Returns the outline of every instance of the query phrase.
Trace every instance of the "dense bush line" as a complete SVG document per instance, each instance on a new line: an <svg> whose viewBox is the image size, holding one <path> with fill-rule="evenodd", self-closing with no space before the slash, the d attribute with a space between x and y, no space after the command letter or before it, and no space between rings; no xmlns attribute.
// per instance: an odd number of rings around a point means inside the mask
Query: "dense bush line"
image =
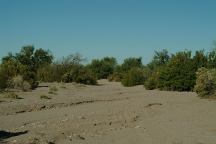
<svg viewBox="0 0 216 144"><path fill-rule="evenodd" d="M206 54L203 50L193 53L187 50L178 52L174 54L170 54L167 50L156 51L151 62L146 65L142 64L142 58L131 57L124 60L122 64L118 64L116 59L112 57L105 57L101 59L95 59L86 65L83 64L84 58L79 54L73 54L53 62L54 57L49 50L45 50L41 48L36 49L32 46L24 46L19 53L14 54L10 53L7 56L3 57L0 66L0 89L3 90L10 88L19 89L25 91L36 88L39 82L74 82L92 85L97 84L97 79L107 79L110 81L117 81L122 83L122 85L127 86L144 85L145 89L151 90L155 89L177 91L196 91L199 96L205 97L210 95L214 95L216 87L216 74L215 70L216 66L216 48Z"/></svg>

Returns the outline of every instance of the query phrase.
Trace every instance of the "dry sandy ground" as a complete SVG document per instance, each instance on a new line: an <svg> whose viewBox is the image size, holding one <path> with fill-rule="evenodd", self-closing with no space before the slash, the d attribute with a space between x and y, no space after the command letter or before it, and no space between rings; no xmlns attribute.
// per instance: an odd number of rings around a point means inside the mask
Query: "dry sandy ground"
<svg viewBox="0 0 216 144"><path fill-rule="evenodd" d="M98 86L88 86L76 84L43 84L41 87L31 92L20 92L17 94L24 99L16 99L0 98L0 143L23 144L35 144L39 143L44 144L216 144L216 101L198 98L196 94L191 92L170 92L154 90L150 91L145 90L143 86L129 87L131 88L122 87L120 83L112 82L108 82L105 80L100 80ZM50 86L55 85L59 88L56 94L48 94L49 88L44 86ZM47 95L52 99L40 99L40 95Z"/></svg>

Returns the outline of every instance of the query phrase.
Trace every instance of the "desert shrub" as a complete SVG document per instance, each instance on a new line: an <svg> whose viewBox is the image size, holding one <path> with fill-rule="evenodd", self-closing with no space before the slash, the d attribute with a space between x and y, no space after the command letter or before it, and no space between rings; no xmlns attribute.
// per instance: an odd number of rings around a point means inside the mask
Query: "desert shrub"
<svg viewBox="0 0 216 144"><path fill-rule="evenodd" d="M5 98L16 99L21 99L16 93L12 92L6 92L4 95Z"/></svg>
<svg viewBox="0 0 216 144"><path fill-rule="evenodd" d="M147 63L147 67L151 69L152 70L157 70L159 66L160 67L166 65L169 61L170 60L170 56L167 50L165 49L161 50L163 51L155 51L155 53L152 60L148 65Z"/></svg>
<svg viewBox="0 0 216 144"><path fill-rule="evenodd" d="M4 69L3 71L2 67L0 67L0 89L1 91L5 89L6 87L7 89L8 83L8 78L5 74Z"/></svg>
<svg viewBox="0 0 216 144"><path fill-rule="evenodd" d="M90 71L96 75L97 79L107 79L109 75L113 74L114 71L117 63L115 58L111 57L106 57L100 60L96 59L92 60L91 65L90 63L87 67Z"/></svg>
<svg viewBox="0 0 216 144"><path fill-rule="evenodd" d="M108 80L111 81L120 82L122 80L123 76L123 74L115 72L116 73L114 73L108 77Z"/></svg>
<svg viewBox="0 0 216 144"><path fill-rule="evenodd" d="M13 77L10 81L9 79L8 86L10 88L11 88L24 91L30 91L31 89L31 85L26 81L25 81L21 75L20 75Z"/></svg>
<svg viewBox="0 0 216 144"><path fill-rule="evenodd" d="M163 66L158 72L159 72L158 84L158 88L162 90L185 91L192 91L194 87L195 83L196 75L195 73L197 69L198 68L194 67L192 58L191 57L191 52L189 51L182 51L184 52L179 52L172 56L172 57L168 63L168 64Z"/></svg>
<svg viewBox="0 0 216 144"><path fill-rule="evenodd" d="M23 84L24 81L22 76L20 75L13 77L10 83L10 87L13 88L17 89L22 90Z"/></svg>
<svg viewBox="0 0 216 144"><path fill-rule="evenodd" d="M143 84L144 84L145 78L144 74L142 69L138 68L134 68L134 69L129 70L124 76L121 82L124 86L129 86L127 87L132 86Z"/></svg>
<svg viewBox="0 0 216 144"><path fill-rule="evenodd" d="M147 90L152 90L157 88L158 82L156 77L152 76L150 77L145 81L144 86Z"/></svg>
<svg viewBox="0 0 216 144"><path fill-rule="evenodd" d="M45 95L41 95L40 98L41 99L51 99L51 98Z"/></svg>
<svg viewBox="0 0 216 144"><path fill-rule="evenodd" d="M77 66L75 67L69 72L65 74L64 73L63 79L62 77L63 82L69 83L70 82L75 82L89 85L93 85L97 84L97 81L94 75L87 69L82 66Z"/></svg>
<svg viewBox="0 0 216 144"><path fill-rule="evenodd" d="M31 89L33 89L38 88L36 87L40 84L39 83L37 79L37 75L36 72L26 70L26 71L23 72L23 79L29 83L31 87Z"/></svg>
<svg viewBox="0 0 216 144"><path fill-rule="evenodd" d="M0 70L0 80L2 80L0 83L0 87L1 89L5 89L8 85L8 83L13 78L18 75L22 75L24 81L26 81L25 84L25 90L29 85L28 86L26 82L28 82L30 85L32 90L38 86L37 77L37 71L41 66L49 64L52 62L53 57L50 53L49 51L46 51L40 48L40 49L35 50L33 46L24 46L18 54L17 52L14 56L12 53L10 53L6 56L2 58L2 62ZM17 79L16 83L15 87L16 86L20 87L21 83L19 83L19 80L21 79Z"/></svg>
<svg viewBox="0 0 216 144"><path fill-rule="evenodd" d="M55 93L59 90L58 89L56 86L53 86L49 87L49 92L47 93L52 94L57 94Z"/></svg>
<svg viewBox="0 0 216 144"><path fill-rule="evenodd" d="M63 89L66 89L67 88L65 84L66 83L61 82L59 87Z"/></svg>
<svg viewBox="0 0 216 144"><path fill-rule="evenodd" d="M9 86L9 83L11 79L17 75L18 75L24 71L26 67L21 64L14 59L11 58L10 60L8 57L8 60L3 60L2 64L0 66L0 89L3 90Z"/></svg>
<svg viewBox="0 0 216 144"><path fill-rule="evenodd" d="M215 69L209 70L205 68L202 68L198 69L198 70L196 74L197 74L196 84L194 88L194 89L198 95L202 97L206 97L211 96L215 94L216 86L216 71Z"/></svg>
<svg viewBox="0 0 216 144"><path fill-rule="evenodd" d="M124 72L128 72L130 70L134 68L142 68L143 67L142 62L142 58L141 57L137 58L129 57L131 58L126 58L121 66L121 70L124 74Z"/></svg>
<svg viewBox="0 0 216 144"><path fill-rule="evenodd" d="M23 82L22 90L25 92L27 91L31 91L31 85L26 81Z"/></svg>

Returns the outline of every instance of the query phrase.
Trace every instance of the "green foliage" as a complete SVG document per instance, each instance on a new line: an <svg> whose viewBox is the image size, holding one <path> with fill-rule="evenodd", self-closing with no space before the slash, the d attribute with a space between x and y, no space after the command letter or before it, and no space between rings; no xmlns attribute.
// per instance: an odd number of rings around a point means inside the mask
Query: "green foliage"
<svg viewBox="0 0 216 144"><path fill-rule="evenodd" d="M107 78L109 79L107 80L111 81L120 82L123 78L123 74L121 73L115 72Z"/></svg>
<svg viewBox="0 0 216 144"><path fill-rule="evenodd" d="M144 83L145 79L145 77L142 69L138 68L134 68L134 69L129 70L124 76L121 82L124 86L130 87L131 86L140 85Z"/></svg>
<svg viewBox="0 0 216 144"><path fill-rule="evenodd" d="M157 77L152 75L153 76L151 76L145 81L144 86L147 90L152 90L157 88L158 86L158 81Z"/></svg>
<svg viewBox="0 0 216 144"><path fill-rule="evenodd" d="M143 67L142 62L142 58L141 57L137 58L134 58L133 57L125 59L122 65L121 66L121 72L127 72L134 68L142 68Z"/></svg>
<svg viewBox="0 0 216 144"><path fill-rule="evenodd" d="M195 74L196 70L193 65L193 62L191 56L191 52L189 51L182 51L184 52L179 52L175 54L177 55L173 55L171 59L167 65L160 69L158 83L159 81L158 87L163 90L183 91L192 91L195 84Z"/></svg>
<svg viewBox="0 0 216 144"><path fill-rule="evenodd" d="M59 60L52 64L47 64L44 66L39 68L37 72L37 77L39 81L48 82L53 82L58 81L56 82L61 82L63 77L65 77L66 73L68 73L73 69L80 66L82 61L84 61L84 58L79 54L73 54L75 55L70 55Z"/></svg>
<svg viewBox="0 0 216 144"><path fill-rule="evenodd" d="M113 74L114 71L117 64L116 59L112 57L106 57L100 60L96 59L94 60L92 60L91 65L90 63L87 67L91 72L95 74L98 79L104 79L108 78L109 75Z"/></svg>
<svg viewBox="0 0 216 144"><path fill-rule="evenodd" d="M93 85L97 84L97 80L96 79L90 71L82 66L75 66L77 67L73 67L70 72L67 73L63 75L63 79L62 77L63 82L69 83L70 82L75 82L89 85Z"/></svg>
<svg viewBox="0 0 216 144"><path fill-rule="evenodd" d="M3 90L9 86L9 81L14 77L19 74L24 73L24 72L26 68L26 67L22 65L22 64L18 62L14 59L6 59L8 60L3 60L3 62L0 66L0 89Z"/></svg>
<svg viewBox="0 0 216 144"><path fill-rule="evenodd" d="M163 51L155 51L155 53L153 57L153 59L148 65L148 67L152 70L158 69L157 68L162 66L168 63L170 59L170 57L168 51L165 49L161 50Z"/></svg>
<svg viewBox="0 0 216 144"><path fill-rule="evenodd" d="M202 68L198 69L198 70L196 74L197 74L196 84L194 88L194 89L199 96L202 97L206 97L213 96L215 94L216 86L216 69L213 69L209 70L205 68Z"/></svg>
<svg viewBox="0 0 216 144"><path fill-rule="evenodd" d="M1 89L5 89L8 85L8 82L12 80L12 78L18 76L18 75L22 75L23 81L25 81L24 85L25 85L23 90L27 90L27 89L29 85L27 84L30 84L32 90L38 86L37 77L37 72L39 68L43 66L51 63L53 58L49 51L46 51L40 48L35 51L35 48L32 46L24 46L21 50L20 52L15 55L14 55L11 53L7 54L9 55L2 58L2 62L0 70L0 80L2 80L0 83L0 87Z"/></svg>
<svg viewBox="0 0 216 144"><path fill-rule="evenodd" d="M53 56L49 50L44 50L41 48L36 50L35 50L33 58L34 58L34 61L35 69L39 69L41 67L47 66L47 65L51 64L53 60Z"/></svg>
<svg viewBox="0 0 216 144"><path fill-rule="evenodd" d="M204 50L199 50L201 51L196 51L194 56L193 59L193 67L196 69L203 67L207 67L208 63L208 59L206 55L204 54Z"/></svg>

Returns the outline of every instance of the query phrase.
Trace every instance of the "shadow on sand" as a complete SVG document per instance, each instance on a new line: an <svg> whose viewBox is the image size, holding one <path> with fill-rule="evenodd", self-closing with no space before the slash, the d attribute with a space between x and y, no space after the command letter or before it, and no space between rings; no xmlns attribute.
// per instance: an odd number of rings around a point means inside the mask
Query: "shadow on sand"
<svg viewBox="0 0 216 144"><path fill-rule="evenodd" d="M18 132L9 132L0 130L0 143L3 142L4 144L4 140L9 138L12 137L18 136L21 135L28 133L28 131Z"/></svg>

